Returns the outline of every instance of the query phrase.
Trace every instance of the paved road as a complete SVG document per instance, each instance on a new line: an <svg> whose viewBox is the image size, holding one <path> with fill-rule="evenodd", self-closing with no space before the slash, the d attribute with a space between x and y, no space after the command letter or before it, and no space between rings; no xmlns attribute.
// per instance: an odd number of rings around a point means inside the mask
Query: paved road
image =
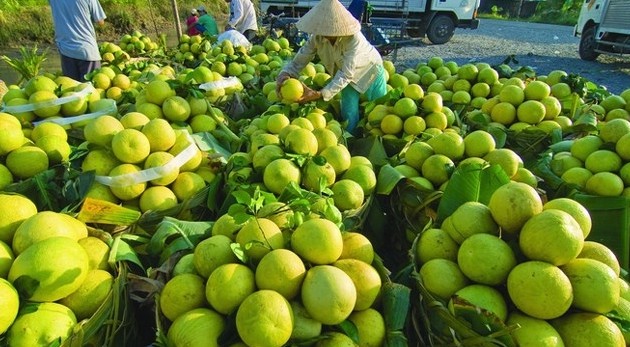
<svg viewBox="0 0 630 347"><path fill-rule="evenodd" d="M610 91L617 94L630 87L630 56L621 57L602 55L594 62L588 62L580 59L577 53L579 38L573 36L573 27L567 26L486 19L482 19L479 28L475 30L463 29L456 29L453 39L448 43L441 45L432 45L425 39L416 47L399 48L397 56L391 55L386 58L395 59L398 65L412 67L421 61L425 61L433 56L440 56L448 60L453 60L459 63L482 61L493 65L501 63L507 56L514 54L518 62L518 66L531 66L540 74L545 74L552 70L559 69L578 74L598 84L606 86Z"/></svg>

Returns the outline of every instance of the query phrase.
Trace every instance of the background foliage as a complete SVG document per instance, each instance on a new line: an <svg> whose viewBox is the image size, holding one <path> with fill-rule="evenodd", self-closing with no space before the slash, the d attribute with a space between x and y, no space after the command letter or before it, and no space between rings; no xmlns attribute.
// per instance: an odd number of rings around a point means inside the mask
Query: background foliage
<svg viewBox="0 0 630 347"><path fill-rule="evenodd" d="M481 0L480 13L485 17L501 19L520 20L565 25L575 25L583 2L579 0Z"/></svg>
<svg viewBox="0 0 630 347"><path fill-rule="evenodd" d="M152 37L156 37L161 33L167 32L174 33L176 28L171 0L100 0L107 17L105 26L97 28L99 40L108 40L115 41L123 34L138 30ZM17 47L34 42L52 44L54 43L53 23L48 0L1 0L0 5L0 31L0 47ZM177 0L180 21L185 25L185 19L189 14L191 9L203 5L213 14L220 26L227 20L228 10L227 2L222 1Z"/></svg>
<svg viewBox="0 0 630 347"><path fill-rule="evenodd" d="M155 38L161 33L174 33L176 29L171 0L100 0L108 17L105 27L98 28L99 39L115 41L123 34L137 30ZM25 44L39 43L54 44L53 25L48 0L1 0L0 5L0 38L0 47L18 47ZM543 1L519 0L482 0L480 9L483 17L523 20L568 25L574 25L577 20L582 0L547 0ZM229 10L226 1L177 0L180 20L184 21L191 9L203 4L217 20L220 28L225 23Z"/></svg>

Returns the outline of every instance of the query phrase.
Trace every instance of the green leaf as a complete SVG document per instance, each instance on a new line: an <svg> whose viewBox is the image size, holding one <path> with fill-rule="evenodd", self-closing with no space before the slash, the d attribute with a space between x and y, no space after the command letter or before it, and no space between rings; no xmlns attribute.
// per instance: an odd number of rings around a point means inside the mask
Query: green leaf
<svg viewBox="0 0 630 347"><path fill-rule="evenodd" d="M474 331L483 336L491 336L501 342L504 347L515 347L516 343L512 338L507 327L500 318L493 313L480 307L474 305L462 298L455 295L452 299L453 312L455 316L463 319L472 325L470 326Z"/></svg>
<svg viewBox="0 0 630 347"><path fill-rule="evenodd" d="M197 133L191 135L195 141L201 151L205 152L209 152L211 151L220 154L226 160L232 155L231 151L225 148L217 138L212 134L208 132L203 132Z"/></svg>
<svg viewBox="0 0 630 347"><path fill-rule="evenodd" d="M488 118L484 113L479 110L480 111L472 111L466 114L466 119L471 122L471 123L480 127L481 128L485 128L488 126L489 122Z"/></svg>
<svg viewBox="0 0 630 347"><path fill-rule="evenodd" d="M487 132L491 134L494 138L496 143L496 148L502 148L505 146L507 139L507 132L502 128L494 126L488 126L486 129Z"/></svg>
<svg viewBox="0 0 630 347"><path fill-rule="evenodd" d="M220 207L219 202L220 197L221 193L221 189L223 178L223 174L219 172L215 177L208 185L208 195L206 203L206 207L212 212L217 213Z"/></svg>
<svg viewBox="0 0 630 347"><path fill-rule="evenodd" d="M232 215L234 219L234 222L238 224L242 224L245 223L252 218L252 215L246 212L240 212Z"/></svg>
<svg viewBox="0 0 630 347"><path fill-rule="evenodd" d="M577 116L572 126L572 131L576 133L587 133L592 132L597 130L598 119L594 112L586 112Z"/></svg>
<svg viewBox="0 0 630 347"><path fill-rule="evenodd" d="M469 165L459 166L452 175L441 199L438 209L438 222L442 221L449 216L462 204L469 201L477 201L487 205L493 192L498 188L510 181L504 170L498 165L484 166L480 164L471 164Z"/></svg>
<svg viewBox="0 0 630 347"><path fill-rule="evenodd" d="M339 324L338 323L338 328L356 344L360 343L359 342L359 334L358 329L354 323L352 321L348 320L344 320L344 321Z"/></svg>
<svg viewBox="0 0 630 347"><path fill-rule="evenodd" d="M238 189L234 191L233 190L232 194L235 198L237 203L247 206L250 206L253 200L249 193L243 190Z"/></svg>
<svg viewBox="0 0 630 347"><path fill-rule="evenodd" d="M293 161L298 167L303 168L306 163L309 159L310 157L305 155L289 153L285 153L285 157Z"/></svg>
<svg viewBox="0 0 630 347"><path fill-rule="evenodd" d="M396 186L401 180L405 179L405 176L389 164L385 164L379 171L377 180L376 193L384 195L390 195Z"/></svg>
<svg viewBox="0 0 630 347"><path fill-rule="evenodd" d="M116 262L127 261L138 265L141 269L145 269L142 263L138 257L134 249L120 237L115 237L111 246L109 262L112 268Z"/></svg>
<svg viewBox="0 0 630 347"><path fill-rule="evenodd" d="M312 156L311 161L314 163L320 166L324 166L327 162L326 158L320 155L317 155L313 157Z"/></svg>
<svg viewBox="0 0 630 347"><path fill-rule="evenodd" d="M617 308L605 314L605 316L613 321L621 330L624 334L624 336L628 333L630 333L630 322L629 317L624 316L623 312L620 312L618 308Z"/></svg>
<svg viewBox="0 0 630 347"><path fill-rule="evenodd" d="M571 146L573 145L574 141L575 140L565 140L561 141L552 143L549 147L549 149L551 149L553 153L566 152L570 152Z"/></svg>
<svg viewBox="0 0 630 347"><path fill-rule="evenodd" d="M323 213L325 218L337 224L339 224L343 222L343 216L341 212L334 204L334 200L331 198L327 198L327 199Z"/></svg>
<svg viewBox="0 0 630 347"><path fill-rule="evenodd" d="M246 206L237 204L231 204L228 209L227 213L230 215L234 217L235 216L238 214L245 213L247 213L247 209Z"/></svg>
<svg viewBox="0 0 630 347"><path fill-rule="evenodd" d="M388 156L383 145L381 138L376 136L371 136L369 137L361 138L354 141L351 146L350 150L353 155L359 155L367 157L374 167L380 167L388 163Z"/></svg>
<svg viewBox="0 0 630 347"><path fill-rule="evenodd" d="M170 244L176 241L180 242L176 248L182 250L181 242L187 246L183 249L193 249L196 244L211 234L212 226L214 222L206 221L198 222L182 221L166 216L158 225L157 229L147 246L147 252L152 255L156 255L160 254L161 263L170 256L169 252L165 252Z"/></svg>
<svg viewBox="0 0 630 347"><path fill-rule="evenodd" d="M243 247L238 243L231 243L230 248L231 246L232 251L238 259L242 262L246 264L248 263L249 258L246 253L244 247Z"/></svg>

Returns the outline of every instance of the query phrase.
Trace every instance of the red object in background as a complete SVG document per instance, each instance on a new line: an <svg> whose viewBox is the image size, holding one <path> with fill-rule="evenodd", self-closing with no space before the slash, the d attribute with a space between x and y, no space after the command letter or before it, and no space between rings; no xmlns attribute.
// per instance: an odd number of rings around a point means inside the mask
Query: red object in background
<svg viewBox="0 0 630 347"><path fill-rule="evenodd" d="M197 30L194 24L198 21L198 16L196 15L191 15L187 18L186 22L187 26L187 34L190 36L201 34L202 33L198 30Z"/></svg>

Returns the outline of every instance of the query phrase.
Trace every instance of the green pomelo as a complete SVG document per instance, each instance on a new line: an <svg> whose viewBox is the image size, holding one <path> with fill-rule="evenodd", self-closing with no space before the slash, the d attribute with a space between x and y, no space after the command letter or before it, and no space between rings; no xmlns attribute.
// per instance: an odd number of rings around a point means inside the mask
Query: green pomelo
<svg viewBox="0 0 630 347"><path fill-rule="evenodd" d="M84 249L73 239L65 237L52 237L33 244L18 256L16 258L9 272L8 279L16 288L22 298L34 301L55 301L67 296L78 289L87 276L89 265L89 259Z"/></svg>
<svg viewBox="0 0 630 347"><path fill-rule="evenodd" d="M9 346L14 347L42 347L51 345L62 342L70 336L77 321L73 312L68 308L60 304L49 302L41 303L29 303L20 308L17 318L7 333L7 341Z"/></svg>

